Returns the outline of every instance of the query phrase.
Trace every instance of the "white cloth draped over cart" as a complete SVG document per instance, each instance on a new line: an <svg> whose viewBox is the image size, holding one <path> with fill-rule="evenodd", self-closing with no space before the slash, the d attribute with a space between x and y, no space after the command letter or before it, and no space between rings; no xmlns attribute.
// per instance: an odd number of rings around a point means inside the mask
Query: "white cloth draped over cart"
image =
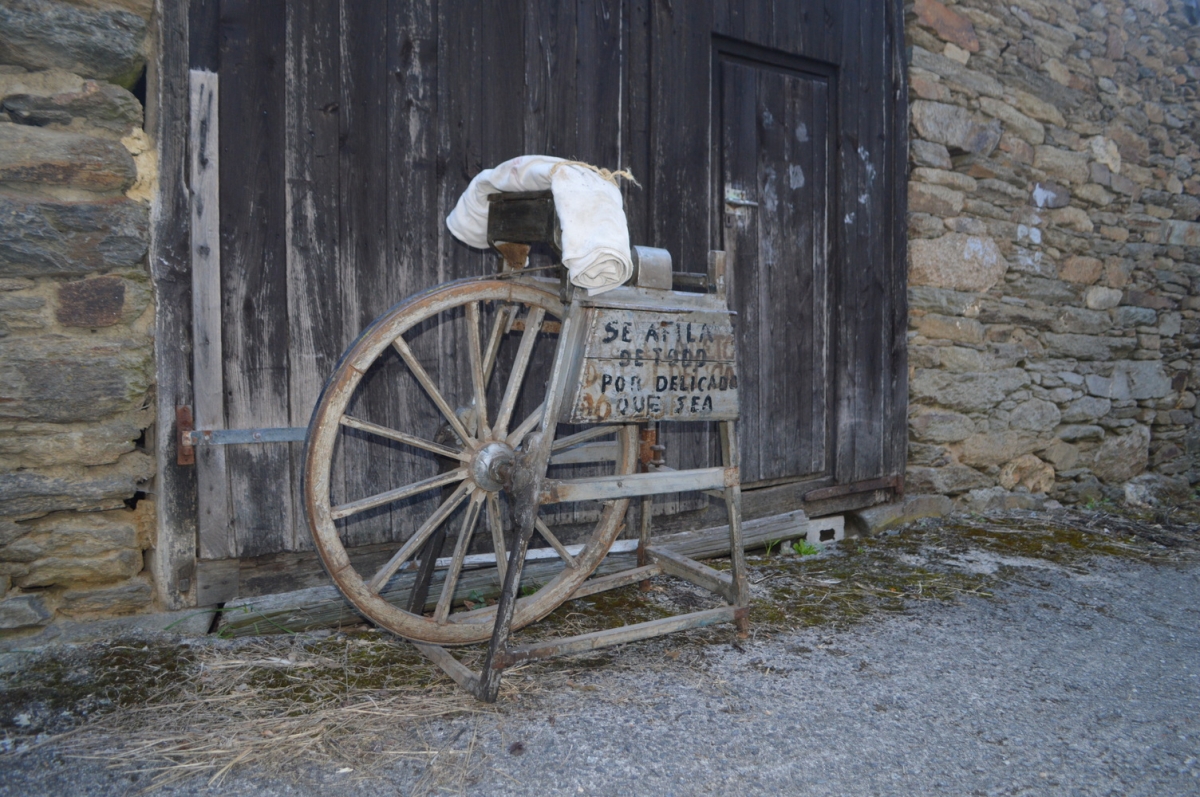
<svg viewBox="0 0 1200 797"><path fill-rule="evenodd" d="M499 192L551 191L562 231L562 258L572 283L595 295L619 286L632 276L632 265L628 229L621 193L615 184L592 169L549 156L528 155L515 158L479 173L472 181L447 219L447 227L456 238L473 247L487 248L488 195Z"/></svg>

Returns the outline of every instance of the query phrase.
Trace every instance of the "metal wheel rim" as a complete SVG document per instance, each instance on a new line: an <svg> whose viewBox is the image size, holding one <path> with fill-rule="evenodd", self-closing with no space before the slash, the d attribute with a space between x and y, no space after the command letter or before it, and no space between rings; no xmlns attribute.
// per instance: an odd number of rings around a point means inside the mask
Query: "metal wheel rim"
<svg viewBox="0 0 1200 797"><path fill-rule="evenodd" d="M472 644L490 639L494 623L495 607L451 615L445 624L401 609L376 594L354 568L338 534L330 506L330 470L343 413L366 370L393 341L426 318L469 302L500 301L537 307L561 319L565 308L557 296L540 288L511 281L465 280L440 286L401 303L375 321L347 351L326 384L309 425L305 451L304 498L307 519L314 544L328 573L345 597L369 620L409 640L444 645ZM512 625L514 631L542 618L566 600L594 572L619 534L629 500L607 502L581 553L575 557L577 568L566 567L533 595L518 599ZM618 445L617 474L633 473L636 462L636 426L620 426L616 431Z"/></svg>

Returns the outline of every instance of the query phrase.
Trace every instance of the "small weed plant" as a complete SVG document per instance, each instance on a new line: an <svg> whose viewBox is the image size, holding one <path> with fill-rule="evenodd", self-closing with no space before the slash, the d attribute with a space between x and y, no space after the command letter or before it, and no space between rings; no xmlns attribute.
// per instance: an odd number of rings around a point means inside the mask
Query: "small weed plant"
<svg viewBox="0 0 1200 797"><path fill-rule="evenodd" d="M824 548L820 545L811 543L804 539L797 539L791 546L793 551L800 556L807 556L816 555L823 552Z"/></svg>

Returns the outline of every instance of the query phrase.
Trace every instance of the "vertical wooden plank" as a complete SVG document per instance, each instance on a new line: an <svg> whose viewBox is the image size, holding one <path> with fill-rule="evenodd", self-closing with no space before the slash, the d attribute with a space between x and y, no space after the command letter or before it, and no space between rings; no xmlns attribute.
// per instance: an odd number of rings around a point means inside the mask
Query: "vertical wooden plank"
<svg viewBox="0 0 1200 797"><path fill-rule="evenodd" d="M528 0L526 7L526 75L532 119L527 122L526 142L535 148L528 151L574 159L579 156L579 120L576 113L578 93L578 67L577 3L564 3L557 0Z"/></svg>
<svg viewBox="0 0 1200 797"><path fill-rule="evenodd" d="M219 94L217 73L194 69L189 72L190 98L190 149L192 294L194 394L193 416L196 429L225 429L223 366L219 172ZM199 554L202 559L222 559L236 556L236 542L232 533L224 447L200 447L196 452L199 510Z"/></svg>
<svg viewBox="0 0 1200 797"><path fill-rule="evenodd" d="M759 140L757 169L759 209L757 239L759 253L758 320L758 403L757 476L761 479L794 478L811 472L813 426L823 427L813 415L822 408L812 406L808 385L824 382L824 374L816 369L815 346L824 343L820 336L814 339L804 321L814 316L815 292L811 218L816 192L824 193L812 183L811 149L808 113L811 81L760 68L757 78Z"/></svg>
<svg viewBox="0 0 1200 797"><path fill-rule="evenodd" d="M621 142L620 138L623 83L621 79L622 51L622 10L620 0L580 0L577 7L576 109L578 131L577 158L607 168L620 167Z"/></svg>
<svg viewBox="0 0 1200 797"><path fill-rule="evenodd" d="M389 98L388 81L396 82L387 72L388 23L386 3L345 1L341 4L340 41L341 88L339 146L340 172L340 239L343 315L349 340L400 298L396 293L388 257ZM342 433L342 461L345 495L352 500L374 494L391 487L397 447L366 435ZM386 367L395 360L388 358L365 375L349 412L358 417L394 427L397 391ZM344 520L344 539L349 547L384 542L391 538L393 514L398 507L389 505Z"/></svg>
<svg viewBox="0 0 1200 797"><path fill-rule="evenodd" d="M863 101L862 122L857 166L861 171L861 182L866 201L860 196L858 204L866 214L859 234L865 238L867 271L865 292L861 296L864 311L860 322L862 339L867 342L865 367L867 372L859 384L861 395L859 414L866 421L859 426L862 444L856 447L854 477L855 482L882 476L884 442L885 388L890 382L890 340L885 340L890 325L892 296L887 291L889 241L885 198L890 194L884 182L887 174L885 112L890 85L886 78L887 66L886 7L877 3L863 4L858 15L860 52L867 54L859 88Z"/></svg>
<svg viewBox="0 0 1200 797"><path fill-rule="evenodd" d="M444 171L439 176L438 206L441 210L442 221L474 176L485 167L482 156L483 137L481 85L480 0L463 0L452 3L438 3L438 52L447 55L439 60L438 81L438 162ZM437 282L484 273L483 255L458 241L440 224ZM440 364L455 365L452 339L445 337L438 355Z"/></svg>
<svg viewBox="0 0 1200 797"><path fill-rule="evenodd" d="M651 105L652 109L651 146L652 220L650 245L670 250L676 271L703 271L716 237L710 227L712 215L712 97L713 56L711 2L680 4L656 3L652 12ZM667 450L667 464L677 468L704 467L711 462L713 446L710 431L705 424L663 424L659 430ZM707 498L686 494L656 499L656 512L672 512L706 505Z"/></svg>
<svg viewBox="0 0 1200 797"><path fill-rule="evenodd" d="M861 190L857 152L861 125L858 113L861 73L861 60L852 59L841 65L839 77L839 137L836 156L839 191L839 204L835 224L839 232L840 246L838 307L839 311L837 357L835 365L837 383L836 482L847 483L854 481L857 425L860 399L859 382L865 377L859 364L860 350L866 342L860 340L858 325L861 318L861 301L850 301L864 289L863 272L867 266L861 259L865 255L857 203ZM841 33L841 51L852 52L857 51L859 25L853 14L846 14Z"/></svg>
<svg viewBox="0 0 1200 797"><path fill-rule="evenodd" d="M289 425L285 172L284 161L285 19L283 3L224 0L221 9L222 87L219 110L226 129L237 133L221 137L221 254L224 306L223 331L226 420L231 428ZM294 537L290 458L286 446L232 446L226 455L238 555L246 557L285 550Z"/></svg>
<svg viewBox="0 0 1200 797"><path fill-rule="evenodd" d="M813 81L808 113L810 169L808 173L812 186L813 205L809 220L812 226L811 249L813 298L811 314L805 332L813 342L812 371L817 376L801 387L811 408L809 433L813 442L810 450L809 473L827 473L831 465L829 448L831 423L834 405L833 380L830 375L832 324L831 318L833 249L829 217L836 201L832 173L834 149L831 145L831 93L828 81Z"/></svg>
<svg viewBox="0 0 1200 797"><path fill-rule="evenodd" d="M220 63L219 40L219 22L220 0L190 0L184 5L187 16L188 62L191 69L205 70L218 73Z"/></svg>
<svg viewBox="0 0 1200 797"><path fill-rule="evenodd" d="M882 43L884 13L875 8L857 4L848 8L843 37L843 52L867 54L860 58L846 58L841 76L842 108L839 163L841 171L841 213L844 232L841 339L839 355L838 480L844 482L860 481L881 475L883 396L881 385L885 380L881 326L891 315L883 283L885 233L881 234L882 197L888 194L881 182L885 173L882 103L878 101L880 91L890 91L890 86L881 86L883 65L878 57Z"/></svg>
<svg viewBox="0 0 1200 797"><path fill-rule="evenodd" d="M742 414L739 423L743 448L741 452L742 481L748 484L759 480L763 471L760 453L763 384L760 375L764 355L761 344L763 326L762 305L764 295L769 293L760 282L759 243L760 213L758 167L757 81L754 68L724 60L719 66L721 78L721 123L723 178L718 201L724 211L723 243L728 259L728 282L731 307L737 312L736 329L742 379L739 384Z"/></svg>
<svg viewBox="0 0 1200 797"><path fill-rule="evenodd" d="M891 193L886 214L888 224L887 293L890 298L890 324L884 343L890 353L888 402L885 406L884 424L886 437L883 474L904 476L907 458L908 365L907 358L907 223L908 99L907 72L904 53L904 17L902 0L893 0L887 4L887 46L884 55L888 68L887 84L891 92L885 112L887 123L888 160L886 172Z"/></svg>
<svg viewBox="0 0 1200 797"><path fill-rule="evenodd" d="M289 339L289 363L288 376L289 418L291 426L306 426L326 378L332 371L345 344L337 264L339 240L339 185L338 152L340 84L340 19L337 5L315 0L294 0L287 5L285 120L287 315ZM296 522L287 548L306 551L313 546L299 509L303 504L301 495L302 445L294 444L290 451Z"/></svg>
<svg viewBox="0 0 1200 797"><path fill-rule="evenodd" d="M524 8L514 3L484 2L480 7L481 48L480 93L480 154L483 168L489 168L503 161L524 154L526 112L523 79L526 52Z"/></svg>
<svg viewBox="0 0 1200 797"><path fill-rule="evenodd" d="M630 168L641 184L640 188L628 186L623 187L632 245L650 245L651 197L652 182L651 177L650 135L651 37L651 4L649 0L627 0L625 7L625 38L626 54L623 65L623 80L626 88L622 96L621 114L623 134L622 165Z"/></svg>
<svg viewBox="0 0 1200 797"><path fill-rule="evenodd" d="M439 168L437 158L439 56L435 3L431 0L390 0L388 6L387 75L387 177L386 194L387 222L386 281L382 284L393 303L437 284L438 241L446 212L437 204ZM430 437L444 421L412 377L392 381L393 399L390 417L395 428L412 429L412 423L420 423L418 431ZM390 541L397 542L410 536L444 496L433 493L392 508ZM436 465L394 446L389 452L392 483L399 485L436 472ZM414 342L419 356L436 356L436 349L422 346L424 341Z"/></svg>
<svg viewBox="0 0 1200 797"><path fill-rule="evenodd" d="M190 226L190 199L187 182L190 97L187 5L169 2L161 8L152 34L158 58L150 59L147 72L146 128L156 145L160 167L157 212L152 215L149 266L155 289L156 408L157 422L151 443L157 460L155 494L157 537L149 563L162 607L174 610L194 604L193 578L197 539L197 495L195 467L177 465L177 436L174 428L175 406L192 405L191 358L187 355L192 348Z"/></svg>
<svg viewBox="0 0 1200 797"><path fill-rule="evenodd" d="M777 33L774 21L776 10L770 0L713 0L712 24L714 32L736 39L771 46ZM802 6L795 0L790 0L789 6Z"/></svg>

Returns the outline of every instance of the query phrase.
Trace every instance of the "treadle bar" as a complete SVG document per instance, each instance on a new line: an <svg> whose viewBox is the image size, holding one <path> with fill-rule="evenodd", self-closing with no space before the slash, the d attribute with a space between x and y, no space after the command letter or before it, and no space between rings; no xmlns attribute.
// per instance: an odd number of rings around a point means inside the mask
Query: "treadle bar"
<svg viewBox="0 0 1200 797"><path fill-rule="evenodd" d="M737 467L717 467L682 471L673 471L562 480L545 479L540 495L540 504L546 504L593 500L602 501L686 491L724 489L739 483L739 476Z"/></svg>
<svg viewBox="0 0 1200 797"><path fill-rule="evenodd" d="M580 598L643 581L665 572L657 563L613 574L587 580L571 595L571 599Z"/></svg>
<svg viewBox="0 0 1200 797"><path fill-rule="evenodd" d="M464 689L473 694L477 694L479 687L479 676L461 663L443 647L437 645L420 643L414 643L415 647L448 675Z"/></svg>
<svg viewBox="0 0 1200 797"><path fill-rule="evenodd" d="M497 669L504 669L527 661L561 655L568 655L655 637L679 631L704 627L725 622L733 622L746 617L748 609L731 606L719 608L625 626L618 628L510 648L504 651L498 651L493 660L492 666Z"/></svg>
<svg viewBox="0 0 1200 797"><path fill-rule="evenodd" d="M731 603L736 603L736 592L732 577L687 557L666 549L647 546L646 551L654 562L668 575L680 578L721 596Z"/></svg>

